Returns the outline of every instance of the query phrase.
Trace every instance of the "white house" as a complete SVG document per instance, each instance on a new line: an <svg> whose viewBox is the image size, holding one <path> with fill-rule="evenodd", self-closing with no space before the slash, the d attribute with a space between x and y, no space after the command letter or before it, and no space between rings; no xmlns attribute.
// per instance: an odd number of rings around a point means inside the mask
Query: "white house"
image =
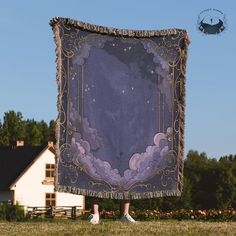
<svg viewBox="0 0 236 236"><path fill-rule="evenodd" d="M67 193L55 192L54 189L54 178L55 154L53 144L49 142L48 147L40 147L24 146L22 142L17 142L16 147L4 147L0 148L0 202L5 201L12 201L14 204L19 201L19 205L41 207L52 205L50 206L76 206L81 209L85 209L85 200L84 196Z"/></svg>

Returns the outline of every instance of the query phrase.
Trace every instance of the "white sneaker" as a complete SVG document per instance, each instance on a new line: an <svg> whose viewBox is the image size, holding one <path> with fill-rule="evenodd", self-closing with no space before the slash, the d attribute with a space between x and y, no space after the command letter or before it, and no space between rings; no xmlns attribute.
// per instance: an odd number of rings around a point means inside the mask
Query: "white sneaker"
<svg viewBox="0 0 236 236"><path fill-rule="evenodd" d="M88 221L92 224L99 224L99 214L91 214L88 219L90 220Z"/></svg>
<svg viewBox="0 0 236 236"><path fill-rule="evenodd" d="M128 214L124 215L123 216L120 220L123 222L136 223L136 221Z"/></svg>

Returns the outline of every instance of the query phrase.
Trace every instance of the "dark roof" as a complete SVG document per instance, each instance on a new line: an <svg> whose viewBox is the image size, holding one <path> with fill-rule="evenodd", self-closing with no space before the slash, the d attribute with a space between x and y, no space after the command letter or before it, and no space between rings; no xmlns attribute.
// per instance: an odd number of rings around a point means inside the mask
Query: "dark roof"
<svg viewBox="0 0 236 236"><path fill-rule="evenodd" d="M8 189L11 185L22 173L37 157L45 148L45 146L22 146L20 147L0 147L0 189Z"/></svg>

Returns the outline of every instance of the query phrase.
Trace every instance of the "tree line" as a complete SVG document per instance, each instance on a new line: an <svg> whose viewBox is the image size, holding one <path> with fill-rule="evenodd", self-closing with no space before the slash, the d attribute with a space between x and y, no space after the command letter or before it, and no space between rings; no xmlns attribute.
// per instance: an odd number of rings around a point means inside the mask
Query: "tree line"
<svg viewBox="0 0 236 236"><path fill-rule="evenodd" d="M35 119L23 119L22 113L11 110L4 113L3 121L0 120L0 146L14 146L17 140L24 140L25 145L37 146L40 145L46 145L48 141L55 141L55 135L54 128L55 124L54 120L51 120L48 125L44 120L38 121L33 120Z"/></svg>
<svg viewBox="0 0 236 236"><path fill-rule="evenodd" d="M184 183L183 192L181 197L166 197L153 199L133 200L131 207L138 209L155 209L168 210L185 208L183 209L228 209L232 208L236 209L236 155L223 156L217 159L207 157L206 153L199 153L198 151L190 150L184 160ZM8 146L15 145L16 140L24 140L26 145L46 145L48 141L55 141L54 129L55 123L52 119L48 124L43 120L38 122L33 119L28 119L24 120L22 115L20 112L10 111L4 114L3 122L0 121L0 146ZM118 201L108 200L101 201L101 207L108 210L120 208L119 207ZM87 198L86 204L90 204L90 198Z"/></svg>

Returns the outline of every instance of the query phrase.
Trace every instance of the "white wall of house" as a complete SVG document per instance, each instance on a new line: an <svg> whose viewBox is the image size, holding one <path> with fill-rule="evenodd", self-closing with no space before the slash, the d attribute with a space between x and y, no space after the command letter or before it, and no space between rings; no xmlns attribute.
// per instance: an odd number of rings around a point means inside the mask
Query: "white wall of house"
<svg viewBox="0 0 236 236"><path fill-rule="evenodd" d="M15 193L14 198L15 204L17 200L20 205L31 206L45 206L45 193L54 193L54 188L53 183L46 183L44 182L46 178L45 174L46 164L55 164L55 157L53 153L49 150L45 149L30 167L15 183L10 190L14 190ZM84 196L67 193L62 193L56 192L56 206L81 206L81 209L84 209Z"/></svg>

